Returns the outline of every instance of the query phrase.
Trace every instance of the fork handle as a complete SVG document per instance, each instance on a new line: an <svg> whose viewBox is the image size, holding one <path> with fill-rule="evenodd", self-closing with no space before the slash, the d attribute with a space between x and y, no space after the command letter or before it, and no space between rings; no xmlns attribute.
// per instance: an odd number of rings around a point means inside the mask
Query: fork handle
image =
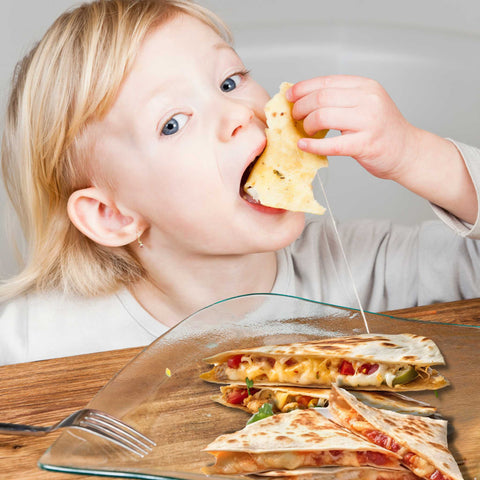
<svg viewBox="0 0 480 480"><path fill-rule="evenodd" d="M35 426L21 424L3 423L0 422L0 434L26 435L33 435L40 436L44 435L49 432L49 427Z"/></svg>

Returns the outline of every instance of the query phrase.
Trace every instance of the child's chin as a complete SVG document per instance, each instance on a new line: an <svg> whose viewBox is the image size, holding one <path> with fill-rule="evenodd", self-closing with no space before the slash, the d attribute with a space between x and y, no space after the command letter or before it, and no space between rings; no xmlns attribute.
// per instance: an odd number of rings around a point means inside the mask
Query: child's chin
<svg viewBox="0 0 480 480"><path fill-rule="evenodd" d="M270 237L273 243L272 250L279 250L288 246L298 239L302 233L305 226L305 215L301 212L290 212L285 210L285 216L281 224L276 227L271 227L270 230L271 234Z"/></svg>

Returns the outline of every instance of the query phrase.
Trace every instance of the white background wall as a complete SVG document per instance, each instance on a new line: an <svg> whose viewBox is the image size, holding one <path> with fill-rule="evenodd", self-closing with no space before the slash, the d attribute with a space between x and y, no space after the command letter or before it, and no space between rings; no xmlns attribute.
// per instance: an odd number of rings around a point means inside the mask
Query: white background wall
<svg viewBox="0 0 480 480"><path fill-rule="evenodd" d="M338 73L363 75L374 78L382 83L409 121L422 128L468 143L480 146L480 2L476 0L404 0L400 2L389 0L200 0L203 4L217 12L230 26L234 34L237 49L255 78L273 94L284 79L292 82L319 75ZM335 217L340 220L362 217L389 218L402 223L413 223L434 217L427 205L394 183L373 179L349 158L334 158L322 176ZM0 0L0 104L3 113L10 78L16 61L24 55L61 12L79 3L71 0ZM3 227L0 231L0 277L15 270ZM5 202L4 194L0 190L0 201Z"/></svg>

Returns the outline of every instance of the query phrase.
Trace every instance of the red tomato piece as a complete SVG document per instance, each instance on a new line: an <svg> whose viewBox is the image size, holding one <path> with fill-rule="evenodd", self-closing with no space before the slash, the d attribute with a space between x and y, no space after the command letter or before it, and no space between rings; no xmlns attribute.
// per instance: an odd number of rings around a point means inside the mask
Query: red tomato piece
<svg viewBox="0 0 480 480"><path fill-rule="evenodd" d="M237 369L239 366L241 362L241 359L243 355L239 354L228 358L227 363L228 367L231 368Z"/></svg>
<svg viewBox="0 0 480 480"><path fill-rule="evenodd" d="M345 360L343 360L339 368L339 373L343 375L351 375L355 374L355 371L351 363Z"/></svg>
<svg viewBox="0 0 480 480"><path fill-rule="evenodd" d="M235 389L229 392L227 396L227 402L234 405L241 404L248 396L248 392L246 388L244 389Z"/></svg>
<svg viewBox="0 0 480 480"><path fill-rule="evenodd" d="M395 442L393 438L381 432L375 430L365 431L364 435L371 441L371 442L375 444L391 451L396 452L401 448L399 444Z"/></svg>

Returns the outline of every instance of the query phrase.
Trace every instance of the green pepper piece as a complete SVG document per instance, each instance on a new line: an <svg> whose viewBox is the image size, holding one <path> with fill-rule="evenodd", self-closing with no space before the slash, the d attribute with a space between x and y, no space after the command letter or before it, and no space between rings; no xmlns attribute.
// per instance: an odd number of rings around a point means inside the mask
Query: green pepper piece
<svg viewBox="0 0 480 480"><path fill-rule="evenodd" d="M249 396L251 395L250 388L253 388L254 382L247 377L246 376L245 380L247 388L247 392Z"/></svg>
<svg viewBox="0 0 480 480"><path fill-rule="evenodd" d="M414 367L410 366L403 368L399 370L392 382L392 385L396 385L409 383L413 380L418 376L418 372L416 371Z"/></svg>
<svg viewBox="0 0 480 480"><path fill-rule="evenodd" d="M273 411L272 406L271 404L267 402L262 405L257 412L251 417L247 423L247 425L268 417L273 415Z"/></svg>

